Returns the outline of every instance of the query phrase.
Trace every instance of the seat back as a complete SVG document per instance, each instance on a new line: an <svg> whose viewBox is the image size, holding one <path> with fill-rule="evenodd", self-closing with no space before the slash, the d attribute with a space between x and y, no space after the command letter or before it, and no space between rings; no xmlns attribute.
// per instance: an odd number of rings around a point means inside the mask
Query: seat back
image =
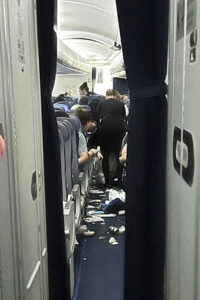
<svg viewBox="0 0 200 300"><path fill-rule="evenodd" d="M61 163L61 167L62 183L63 199L63 201L66 201L67 197L66 180L65 163L65 147L63 138L60 128L59 130L60 124L58 124L58 129L60 145L60 149Z"/></svg>
<svg viewBox="0 0 200 300"><path fill-rule="evenodd" d="M64 143L64 147L65 151L64 150L65 156L65 167L66 181L66 185L68 193L69 194L71 194L72 186L72 142L71 140L73 129L72 125L69 123L68 125L59 120L58 119L59 128L62 134L63 139Z"/></svg>
<svg viewBox="0 0 200 300"><path fill-rule="evenodd" d="M77 122L74 118L70 118L60 117L59 120L61 122L67 126L71 128L71 140L72 158L71 162L72 168L72 185L77 184L78 182L78 155L77 138L77 133L78 135L77 126Z"/></svg>

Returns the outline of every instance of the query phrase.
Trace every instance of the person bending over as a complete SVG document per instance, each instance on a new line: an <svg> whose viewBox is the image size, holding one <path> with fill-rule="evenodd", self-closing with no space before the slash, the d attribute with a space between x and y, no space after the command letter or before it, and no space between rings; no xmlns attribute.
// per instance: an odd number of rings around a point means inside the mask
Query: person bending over
<svg viewBox="0 0 200 300"><path fill-rule="evenodd" d="M125 110L124 105L120 100L120 95L118 91L111 89L106 92L106 100L100 102L98 109L98 126L95 138L95 142L100 146L103 157L102 165L105 178L105 182L106 186L112 186L114 182L114 179L118 178L120 180L122 172L122 167L119 162L118 158L120 154L121 145L127 129L126 118Z"/></svg>
<svg viewBox="0 0 200 300"><path fill-rule="evenodd" d="M76 111L75 109L74 115L78 116L80 120L82 129L82 132L79 132L79 141L78 154L79 156L78 161L79 165L83 166L83 165L87 163L90 158L95 156L99 158L100 159L104 158L103 157L100 152L96 149L90 149L88 152L86 139L84 135L84 134L90 130L94 126L92 122L92 118L91 113L80 108L79 107Z"/></svg>

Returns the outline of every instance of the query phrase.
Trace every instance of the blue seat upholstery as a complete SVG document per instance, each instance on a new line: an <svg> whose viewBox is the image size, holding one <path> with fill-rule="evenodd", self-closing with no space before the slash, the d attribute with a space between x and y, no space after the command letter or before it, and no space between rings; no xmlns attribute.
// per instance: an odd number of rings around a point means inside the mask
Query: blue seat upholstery
<svg viewBox="0 0 200 300"><path fill-rule="evenodd" d="M70 123L67 125L64 123L60 121L58 121L58 125L62 135L65 147L65 167L66 181L66 185L68 193L69 194L71 194L72 188L72 148L72 144L71 139L73 128L71 124Z"/></svg>
<svg viewBox="0 0 200 300"><path fill-rule="evenodd" d="M60 129L59 128L63 125L58 124L58 129L60 145L61 164L61 168L62 182L63 199L63 201L66 201L67 197L66 180L65 163L65 147L63 137Z"/></svg>

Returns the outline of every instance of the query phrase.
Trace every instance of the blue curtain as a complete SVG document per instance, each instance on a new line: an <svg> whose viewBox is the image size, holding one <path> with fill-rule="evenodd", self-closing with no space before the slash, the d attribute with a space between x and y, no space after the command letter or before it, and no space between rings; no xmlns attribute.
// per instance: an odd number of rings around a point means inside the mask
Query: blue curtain
<svg viewBox="0 0 200 300"><path fill-rule="evenodd" d="M114 76L113 81L113 89L114 89L118 90L121 95L128 94L129 94L129 90L128 83L126 79L119 78L115 78Z"/></svg>
<svg viewBox="0 0 200 300"><path fill-rule="evenodd" d="M165 175L166 171L166 148L167 114L166 87L165 82L167 63L168 25L168 0L129 0L123 1L117 0L118 15L127 76L131 99L129 126L127 172L128 176L127 183L126 245L125 254L125 281L124 300L162 300L164 291L164 272L166 217Z"/></svg>
<svg viewBox="0 0 200 300"><path fill-rule="evenodd" d="M56 120L51 100L51 95L55 80L57 56L57 46L56 35L53 29L53 27L56 22L56 11L57 3L53 0L46 0L42 1L38 0L37 5L38 37L39 51L40 73L42 108L43 136L44 159L45 179L46 207L47 231L48 259L49 283L49 300L65 300L70 299L69 292L69 287L67 269L63 214L62 193L59 142Z"/></svg>

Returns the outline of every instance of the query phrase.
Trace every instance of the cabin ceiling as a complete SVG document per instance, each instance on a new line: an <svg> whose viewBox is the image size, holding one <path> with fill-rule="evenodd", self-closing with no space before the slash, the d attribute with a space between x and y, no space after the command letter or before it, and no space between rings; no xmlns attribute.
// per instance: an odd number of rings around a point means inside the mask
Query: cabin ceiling
<svg viewBox="0 0 200 300"><path fill-rule="evenodd" d="M91 63L92 64L105 63L112 60L112 59L119 50L117 46L121 44L120 39L116 6L115 0L73 0L75 1L67 0L58 0L58 29L57 33L59 38L69 47Z"/></svg>

